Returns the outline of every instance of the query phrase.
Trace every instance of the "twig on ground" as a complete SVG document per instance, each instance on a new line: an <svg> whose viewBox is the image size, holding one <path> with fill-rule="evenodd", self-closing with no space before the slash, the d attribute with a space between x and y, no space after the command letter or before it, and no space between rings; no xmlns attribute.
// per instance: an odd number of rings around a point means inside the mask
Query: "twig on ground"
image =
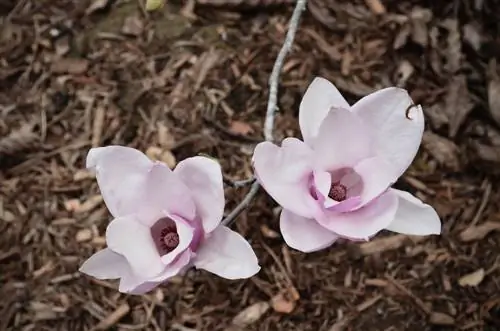
<svg viewBox="0 0 500 331"><path fill-rule="evenodd" d="M288 29L284 43L279 52L272 70L269 81L269 95L264 126L264 136L266 141L273 141L273 133L275 113L277 108L279 76L284 63L285 58L292 46L298 27L301 16L306 7L307 0L297 0L292 16L290 20ZM237 205L233 211L222 220L222 224L227 226L249 205L258 191L260 185L256 180L252 185L250 190L241 202Z"/></svg>
<svg viewBox="0 0 500 331"><path fill-rule="evenodd" d="M253 183L256 179L254 175L250 178L242 180L234 181L228 178L224 177L223 178L223 182L228 186L235 188L243 187Z"/></svg>

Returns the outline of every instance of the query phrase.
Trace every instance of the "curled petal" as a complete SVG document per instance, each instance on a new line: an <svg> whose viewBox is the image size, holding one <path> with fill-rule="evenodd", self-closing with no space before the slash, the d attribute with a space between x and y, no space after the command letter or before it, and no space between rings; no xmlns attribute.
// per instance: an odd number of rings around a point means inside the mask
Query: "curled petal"
<svg viewBox="0 0 500 331"><path fill-rule="evenodd" d="M239 234L224 226L217 227L201 245L193 262L196 268L204 269L221 277L228 279L241 279L248 278L256 274L260 269L257 258L250 244Z"/></svg>
<svg viewBox="0 0 500 331"><path fill-rule="evenodd" d="M110 248L105 248L105 249L98 251L87 260L83 263L79 270L81 272L98 279L116 279L122 277L130 269L126 260L123 256L114 252Z"/></svg>
<svg viewBox="0 0 500 331"><path fill-rule="evenodd" d="M283 237L288 246L306 253L320 250L330 246L338 239L338 236L334 233L323 227L314 220L297 215L283 208L280 218L280 229Z"/></svg>
<svg viewBox="0 0 500 331"><path fill-rule="evenodd" d="M375 92L359 100L356 104L352 106L352 112L360 116L370 127L374 129L374 146L378 156L380 156L389 161L397 169L398 177L402 175L410 165L414 158L420 145L424 128L424 117L422 109L419 105L409 108L414 103L405 89L390 87Z"/></svg>
<svg viewBox="0 0 500 331"><path fill-rule="evenodd" d="M197 208L198 213L202 221L204 231L208 233L214 230L219 224L223 216L224 207L225 203L222 174L219 163L207 157L195 156L182 161L175 167L174 174L179 176L191 191Z"/></svg>
<svg viewBox="0 0 500 331"><path fill-rule="evenodd" d="M253 164L257 178L269 195L285 208L305 217L310 217L316 214L319 206L315 199L312 196L310 190L310 183L312 175L312 171L311 158L312 152L308 146L299 140L294 138L286 138L283 142L281 148L269 142L264 142L257 145L254 152L253 160Z"/></svg>
<svg viewBox="0 0 500 331"><path fill-rule="evenodd" d="M427 235L439 235L441 232L441 221L436 211L429 205L424 203L420 200L407 192L394 189L389 190L399 198L399 205L394 220L386 229L391 231L409 235L418 235L422 236Z"/></svg>
<svg viewBox="0 0 500 331"><path fill-rule="evenodd" d="M106 232L106 240L109 248L115 252L125 257L133 272L135 274L142 279L148 279L159 275L164 269L164 265L161 260L151 235L150 228L146 226L134 217L129 216L115 219L108 225Z"/></svg>
<svg viewBox="0 0 500 331"><path fill-rule="evenodd" d="M177 247L169 253L161 257L161 261L166 265L170 264L175 259L190 246L193 240L195 229L189 224L185 221L178 217L171 214L170 218L175 221L177 232L179 239L179 243Z"/></svg>
<svg viewBox="0 0 500 331"><path fill-rule="evenodd" d="M148 174L153 166L153 164L144 154L137 150L132 148L121 146L108 146L106 147L92 148L87 155L86 167L95 171L98 184L104 200L111 214L115 217L123 216L137 212L142 201L141 196L143 193Z"/></svg>
<svg viewBox="0 0 500 331"><path fill-rule="evenodd" d="M299 123L304 141L312 147L313 142L318 133L321 124L329 112L330 108L335 107L350 109L349 105L334 85L324 78L318 77L311 82L301 101L299 111Z"/></svg>
<svg viewBox="0 0 500 331"><path fill-rule="evenodd" d="M317 168L327 171L331 171L346 167L352 167L361 160L370 156L372 149L372 145L370 133L370 128L356 115L347 109L343 108L332 108L320 126L319 133L315 141L314 146L315 159Z"/></svg>
<svg viewBox="0 0 500 331"><path fill-rule="evenodd" d="M354 211L343 213L326 213L325 217L319 218L318 221L321 225L343 237L357 239L365 239L374 235L388 226L394 219L398 205L398 199L396 195L388 191L370 203L359 209Z"/></svg>

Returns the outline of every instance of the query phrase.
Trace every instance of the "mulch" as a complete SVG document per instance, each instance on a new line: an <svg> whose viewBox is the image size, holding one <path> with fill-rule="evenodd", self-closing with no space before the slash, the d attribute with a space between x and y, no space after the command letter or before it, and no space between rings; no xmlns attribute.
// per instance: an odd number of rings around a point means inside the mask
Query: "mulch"
<svg viewBox="0 0 500 331"><path fill-rule="evenodd" d="M105 245L104 230L110 219L94 178L84 168L85 155L91 147L115 144L132 146L172 166L184 158L201 153L218 158L227 178L235 181L252 176L250 159L254 146L263 139L262 126L266 107L269 75L284 38L293 1L193 1L169 3L159 12L146 13L138 1L0 0L0 70L0 330L159 330L201 331L272 330L366 331L433 330L500 330L500 200L497 178L500 167L500 32L498 0L416 1L311 0L281 75L275 137L300 136L297 118L299 101L310 81L318 74L333 81L351 102L377 89L395 85L408 89L415 102L422 104L428 122L418 158L396 186L408 190L436 208L444 223L442 236L412 237L384 232L368 243L341 242L322 252L303 254L285 246L279 234L276 204L261 191L249 209L240 215L233 227L252 242L263 270L247 281L229 281L195 269L142 297L119 294L113 281L98 281L77 272L84 259ZM227 213L244 197L248 188L227 188Z"/></svg>

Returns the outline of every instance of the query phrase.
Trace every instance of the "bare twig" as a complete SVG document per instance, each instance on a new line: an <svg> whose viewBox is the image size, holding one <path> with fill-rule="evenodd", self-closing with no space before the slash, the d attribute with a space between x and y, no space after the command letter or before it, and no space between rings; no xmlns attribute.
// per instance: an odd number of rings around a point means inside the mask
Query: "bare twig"
<svg viewBox="0 0 500 331"><path fill-rule="evenodd" d="M229 186L235 188L243 187L253 183L256 179L254 175L250 178L242 180L234 181L228 178L224 177L223 178L224 183Z"/></svg>
<svg viewBox="0 0 500 331"><path fill-rule="evenodd" d="M279 78L284 62L285 58L292 46L302 13L306 9L307 0L297 0L291 19L290 19L288 31L286 35L284 43L278 54L271 73L269 81L269 95L264 126L264 136L266 141L273 141L273 133L275 113L277 108ZM242 201L238 204L234 210L222 220L222 225L229 225L251 202L258 191L260 185L256 180L252 185L249 191Z"/></svg>

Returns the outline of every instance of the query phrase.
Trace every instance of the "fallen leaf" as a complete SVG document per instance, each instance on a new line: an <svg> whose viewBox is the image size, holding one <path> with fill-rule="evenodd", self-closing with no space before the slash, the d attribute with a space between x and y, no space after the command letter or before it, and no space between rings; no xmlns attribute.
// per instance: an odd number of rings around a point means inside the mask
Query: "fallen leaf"
<svg viewBox="0 0 500 331"><path fill-rule="evenodd" d="M454 19L445 19L441 25L448 30L447 43L446 54L447 60L445 64L445 70L450 73L455 73L461 69L462 56L462 52L461 47L462 43L459 28L458 20Z"/></svg>
<svg viewBox="0 0 500 331"><path fill-rule="evenodd" d="M449 137L455 137L459 129L474 106L470 97L465 75L456 75L450 82L448 86L448 92L445 99L446 111L449 121Z"/></svg>
<svg viewBox="0 0 500 331"><path fill-rule="evenodd" d="M463 38L475 51L479 51L483 43L483 36L481 33L481 26L479 23L475 22L470 22L472 23L465 24L463 27Z"/></svg>
<svg viewBox="0 0 500 331"><path fill-rule="evenodd" d="M433 129L439 129L449 123L448 118L448 116L444 110L442 105L438 104L434 104L434 105L427 107L423 108L423 110L426 116L429 120L431 125Z"/></svg>
<svg viewBox="0 0 500 331"><path fill-rule="evenodd" d="M404 46L407 42L412 30L411 26L408 24L404 24L395 36L393 44L393 49L397 50Z"/></svg>
<svg viewBox="0 0 500 331"><path fill-rule="evenodd" d="M144 24L142 20L139 17L135 16L130 16L126 18L125 19L121 31L123 34L136 37L142 34L144 28Z"/></svg>
<svg viewBox="0 0 500 331"><path fill-rule="evenodd" d="M230 131L235 134L246 135L252 132L253 132L253 128L248 124L246 122L238 121L237 122L236 120L231 122L229 130Z"/></svg>
<svg viewBox="0 0 500 331"><path fill-rule="evenodd" d="M489 63L488 68L487 76L489 80L488 83L488 98L489 112L492 117L496 123L500 125L500 78L497 72L497 67L495 59L491 59Z"/></svg>
<svg viewBox="0 0 500 331"><path fill-rule="evenodd" d="M500 231L500 222L488 221L484 223L476 226L471 226L461 232L459 236L460 240L464 242L468 242L473 241L480 240L487 236L490 233L494 231Z"/></svg>
<svg viewBox="0 0 500 331"><path fill-rule="evenodd" d="M480 167L482 171L494 174L500 174L500 146L492 146L480 143L476 141L469 142L470 154L467 155L471 158L471 164L476 167Z"/></svg>
<svg viewBox="0 0 500 331"><path fill-rule="evenodd" d="M232 324L239 327L245 327L259 320L262 316L264 314L269 310L270 306L269 302L261 301L263 302L258 302L252 305L247 307L238 314L233 318Z"/></svg>
<svg viewBox="0 0 500 331"><path fill-rule="evenodd" d="M425 131L422 140L422 145L425 150L435 159L442 165L451 170L455 171L459 171L461 167L461 163L459 157L459 150L457 146L451 141L445 138L435 134L429 131Z"/></svg>
<svg viewBox="0 0 500 331"><path fill-rule="evenodd" d="M412 40L423 47L427 47L429 38L428 25L432 18L432 11L428 9L423 8L415 7L412 11L410 15L411 19L411 26L412 24L411 34Z"/></svg>
<svg viewBox="0 0 500 331"><path fill-rule="evenodd" d="M462 276L458 281L459 285L463 287L470 286L477 286L483 281L485 276L485 272L483 268L481 268L469 274Z"/></svg>
<svg viewBox="0 0 500 331"><path fill-rule="evenodd" d="M455 319L447 314L438 312L432 312L429 319L430 323L436 325L445 325L449 326L455 324Z"/></svg>
<svg viewBox="0 0 500 331"><path fill-rule="evenodd" d="M88 69L89 65L89 61L85 59L79 58L61 58L54 61L51 66L51 71L56 74L64 74L64 73L77 75L85 73Z"/></svg>
<svg viewBox="0 0 500 331"><path fill-rule="evenodd" d="M106 8L110 3L110 0L94 0L85 11L86 15L89 15L96 11Z"/></svg>

